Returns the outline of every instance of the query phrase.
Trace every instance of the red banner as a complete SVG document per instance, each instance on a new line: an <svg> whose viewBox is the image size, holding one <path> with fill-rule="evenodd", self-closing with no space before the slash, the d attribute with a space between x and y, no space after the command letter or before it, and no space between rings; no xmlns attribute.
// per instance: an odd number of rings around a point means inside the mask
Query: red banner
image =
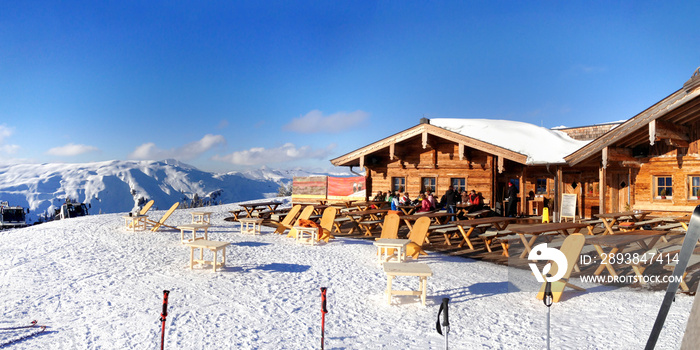
<svg viewBox="0 0 700 350"><path fill-rule="evenodd" d="M328 200L365 200L365 177L361 176L356 177L328 177Z"/></svg>

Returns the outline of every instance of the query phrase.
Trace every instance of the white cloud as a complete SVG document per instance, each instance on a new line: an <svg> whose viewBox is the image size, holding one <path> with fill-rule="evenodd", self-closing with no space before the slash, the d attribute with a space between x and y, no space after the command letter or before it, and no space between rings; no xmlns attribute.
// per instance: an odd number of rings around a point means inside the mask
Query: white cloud
<svg viewBox="0 0 700 350"><path fill-rule="evenodd" d="M179 160L190 160L197 157L216 146L226 144L226 139L221 135L206 134L201 140L189 143L181 147L168 150L161 149L156 146L155 143L145 143L137 147L132 153L128 155L129 159L133 159L156 160L173 158Z"/></svg>
<svg viewBox="0 0 700 350"><path fill-rule="evenodd" d="M369 113L359 110L352 112L338 112L330 115L324 116L322 112L318 110L313 110L305 115L294 119L284 127L285 130L303 133L337 133L359 125L368 118Z"/></svg>
<svg viewBox="0 0 700 350"><path fill-rule="evenodd" d="M14 132L14 128L8 127L5 123L0 126L0 154L13 154L17 152L20 148L20 146L12 144L5 144L5 139L10 137Z"/></svg>
<svg viewBox="0 0 700 350"><path fill-rule="evenodd" d="M277 148L268 149L260 147L242 151L235 152L227 155L222 156L216 155L211 159L238 165L255 165L276 163L280 163L303 159L322 159L328 156L335 147L335 144L331 144L325 149L313 149L309 146L296 147L293 143L287 143L282 146Z"/></svg>
<svg viewBox="0 0 700 350"><path fill-rule="evenodd" d="M51 148L45 153L47 154L57 156L74 156L90 152L95 152L100 150L93 146L77 144L70 143L64 146Z"/></svg>

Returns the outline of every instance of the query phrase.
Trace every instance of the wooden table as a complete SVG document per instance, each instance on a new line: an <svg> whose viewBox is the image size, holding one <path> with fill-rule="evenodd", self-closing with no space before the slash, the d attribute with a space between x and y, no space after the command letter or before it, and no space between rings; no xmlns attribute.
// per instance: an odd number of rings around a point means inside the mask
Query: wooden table
<svg viewBox="0 0 700 350"><path fill-rule="evenodd" d="M307 227L295 226L293 227L296 231L296 241L302 243L308 243L314 245L318 241L319 235L319 228L313 227Z"/></svg>
<svg viewBox="0 0 700 350"><path fill-rule="evenodd" d="M385 207L386 206L390 206L390 203L385 201L363 201L359 202L359 201L352 204L352 205L356 207L360 210L366 210L372 206L373 205L377 207L377 209L381 209Z"/></svg>
<svg viewBox="0 0 700 350"><path fill-rule="evenodd" d="M598 275L606 268L611 276L618 276L612 265L608 263L610 255L621 254L631 243L638 243L644 252L639 255L644 254L656 244L664 236L669 233L665 231L647 230L638 230L619 233L614 235L598 236L586 236L586 244L592 244L598 253L601 260L600 266L595 270L594 275ZM630 264L637 275L641 277L644 269L638 264ZM607 253L604 252L603 247L607 247L612 249ZM651 259L652 255L647 257ZM648 238L649 242L645 242Z"/></svg>
<svg viewBox="0 0 700 350"><path fill-rule="evenodd" d="M427 278L433 275L432 271L428 265L423 263L396 263L388 262L383 265L384 272L387 274L387 286L386 293L388 305L391 305L392 295L413 295L420 296L423 306L425 306L427 293ZM397 276L415 276L420 278L418 291L408 291L392 290L392 280Z"/></svg>
<svg viewBox="0 0 700 350"><path fill-rule="evenodd" d="M569 222L562 222L558 223L550 223L531 225L509 229L519 235L524 245L525 249L519 258L523 258L529 254L533 245L538 237L546 233L552 233L561 234L564 236L574 233L578 233L582 229L588 227L589 224ZM524 235L532 235L531 239L529 241Z"/></svg>
<svg viewBox="0 0 700 350"><path fill-rule="evenodd" d="M379 215L387 213L390 210L386 209L371 209L369 210L362 210L349 212L345 215L352 221L356 224L352 227L348 234L352 234L354 231L355 227L361 228L365 230L365 236L371 236L371 228L376 225L382 225L382 220Z"/></svg>
<svg viewBox="0 0 700 350"><path fill-rule="evenodd" d="M217 267L221 267L225 266L226 258L226 248L229 244L229 242L211 241L203 239L198 240L186 243L186 245L190 247L191 250L190 255L190 269L193 269L194 263L207 264L211 264L213 268L213 272L216 272ZM213 254L213 259L209 261L203 259L203 252L205 249L210 250ZM194 253L195 249L200 249L200 259L196 260L194 258ZM219 264L217 261L217 254L220 250L221 252L222 261Z"/></svg>
<svg viewBox="0 0 700 350"><path fill-rule="evenodd" d="M463 238L458 247L462 248L465 243L473 250L475 250L469 238L475 229L481 229L485 225L489 225L498 231L505 230L509 224L517 220L514 218L494 216L494 217L479 218L470 220L461 220L452 222L457 227ZM493 239L485 240L485 244L488 251L491 252L490 243ZM468 227L468 231L465 231L464 227ZM483 233L486 230L482 230Z"/></svg>
<svg viewBox="0 0 700 350"><path fill-rule="evenodd" d="M206 224L210 224L211 219L210 219L212 212L198 211L194 212L191 212L192 218L192 223Z"/></svg>
<svg viewBox="0 0 700 350"><path fill-rule="evenodd" d="M241 223L240 224L241 234L261 234L261 225L264 219L260 218L241 218L237 220Z"/></svg>
<svg viewBox="0 0 700 350"><path fill-rule="evenodd" d="M404 222L408 226L409 230L412 230L412 222L422 217L427 217L431 218L431 223L437 225L441 225L444 223L440 220L448 218L453 217L457 214L453 213L441 212L425 212L427 213L420 214L404 215L400 215L400 217Z"/></svg>
<svg viewBox="0 0 700 350"><path fill-rule="evenodd" d="M143 231L147 229L147 221L148 215L134 215L130 216L126 215L121 217L125 219L125 229L133 231Z"/></svg>
<svg viewBox="0 0 700 350"><path fill-rule="evenodd" d="M257 202L251 203L239 204L246 212L246 217L249 218L253 217L254 213L258 212L256 213L261 214L266 207L270 212L274 212L281 203L274 201L267 201L265 202Z"/></svg>
<svg viewBox="0 0 700 350"><path fill-rule="evenodd" d="M208 228L211 226L207 224L187 224L183 225L176 226L181 232L181 243L185 244L186 243L191 242L202 239L207 240L208 238ZM185 231L191 231L194 238L187 240L184 237L184 236ZM197 237L197 231L202 230L204 231L204 237Z"/></svg>
<svg viewBox="0 0 700 350"><path fill-rule="evenodd" d="M628 211L624 212L612 213L595 214L595 216L602 220L606 230L605 234L614 234L613 226L617 224L620 221L627 220L636 221L640 221L644 219L652 211L644 211L636 210L634 211Z"/></svg>
<svg viewBox="0 0 700 350"><path fill-rule="evenodd" d="M405 215L411 215L415 213L415 211L421 207L420 205L399 205L397 208L402 211Z"/></svg>
<svg viewBox="0 0 700 350"><path fill-rule="evenodd" d="M394 258L400 263L405 261L406 257L406 249L407 245L411 242L409 239L380 239L374 242L374 244L378 249L377 254L379 264L385 263ZM389 249L396 249L398 253L389 255Z"/></svg>
<svg viewBox="0 0 700 350"><path fill-rule="evenodd" d="M475 207L475 205L464 203L460 203L455 205L455 211L458 216L461 215L466 215L469 211L470 209Z"/></svg>

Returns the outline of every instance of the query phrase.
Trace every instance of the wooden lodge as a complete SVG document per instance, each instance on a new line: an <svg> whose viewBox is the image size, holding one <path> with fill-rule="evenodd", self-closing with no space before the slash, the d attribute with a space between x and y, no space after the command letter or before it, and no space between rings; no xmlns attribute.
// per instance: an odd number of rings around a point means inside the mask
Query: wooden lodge
<svg viewBox="0 0 700 350"><path fill-rule="evenodd" d="M620 125L590 128L585 132L603 134L588 143L568 143L563 145L546 138L535 140L517 139L524 144L536 142L539 148L552 153L564 153L543 159L520 149L515 150L511 143L459 132L424 119L417 125L331 160L335 166L357 167L365 171L367 195L370 199L377 191L406 190L413 199L430 188L439 198L451 184L454 188L479 191L492 208L502 207L508 181L518 184L520 201L518 214L529 215L541 214L541 207L548 205L556 219L562 193L577 194L577 216L589 218L598 213L616 212L636 209L667 213L688 214L700 201L700 69L677 91Z"/></svg>

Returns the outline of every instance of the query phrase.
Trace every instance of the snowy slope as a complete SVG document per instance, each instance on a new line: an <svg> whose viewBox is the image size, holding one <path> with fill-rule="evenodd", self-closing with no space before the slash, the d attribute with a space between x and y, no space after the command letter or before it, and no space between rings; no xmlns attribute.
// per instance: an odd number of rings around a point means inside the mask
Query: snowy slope
<svg viewBox="0 0 700 350"><path fill-rule="evenodd" d="M11 349L153 349L159 346L162 290L171 290L165 349L316 349L320 347L320 287L328 287L328 313L326 317L326 349L443 349L444 338L435 332L435 318L443 296L450 298L450 349L545 349L547 307L535 298L535 291L509 291L510 280L533 278L528 271L512 271L501 265L431 253L419 261L428 264L435 274L428 281L428 301L424 308L415 297L394 297L391 307L383 295L387 279L376 261L376 250L370 241L340 238L322 246L304 246L265 227L261 236L239 234L238 224L222 221L236 204L210 207L214 213L210 239L228 241L227 266L215 274L209 269L188 269L189 249L179 243L179 232L126 232L119 214L107 214L53 222L21 229L0 231L0 328L36 319L50 327L46 333L15 345ZM664 293L636 289L589 286L586 293L567 292L561 302L551 307L552 349L643 349ZM687 295L677 295L656 349L678 349L693 299ZM189 222L191 209L178 209L169 220L170 225ZM416 289L417 279L398 277L394 288ZM0 333L0 343L9 335ZM158 218L164 211L150 213Z"/></svg>
<svg viewBox="0 0 700 350"><path fill-rule="evenodd" d="M173 203L187 198L191 199L195 193L201 198L210 198L216 202L229 203L245 200L275 196L280 184L290 182L293 176L309 174L300 170L282 172L266 169L262 169L248 173L238 173L216 174L202 171L192 166L173 160L163 161L112 161L77 164L25 164L0 167L0 200L30 209L29 222L35 222L39 216L48 211L50 213L68 198L91 204L90 213L108 213L127 212L136 209L140 199L154 199L156 207L167 208Z"/></svg>

